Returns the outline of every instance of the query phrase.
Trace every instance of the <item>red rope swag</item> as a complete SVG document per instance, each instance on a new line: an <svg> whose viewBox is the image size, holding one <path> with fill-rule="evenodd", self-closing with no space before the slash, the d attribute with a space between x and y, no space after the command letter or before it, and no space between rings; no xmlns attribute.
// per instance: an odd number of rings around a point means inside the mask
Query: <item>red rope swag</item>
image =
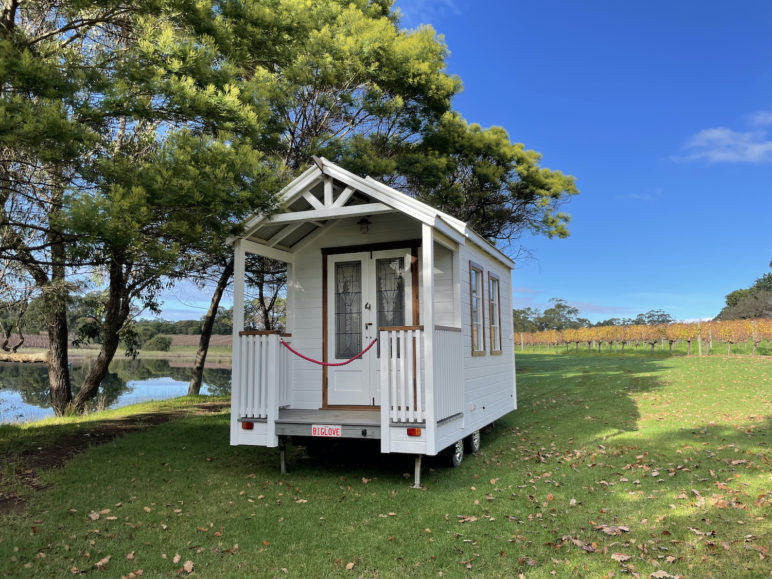
<svg viewBox="0 0 772 579"><path fill-rule="evenodd" d="M294 354L305 360L322 366L343 366L348 364L361 357L370 350L377 341L377 337L363 350L359 353L351 358L343 362L335 363L323 362L315 360L304 355L295 350L283 340L281 340L281 344Z"/></svg>

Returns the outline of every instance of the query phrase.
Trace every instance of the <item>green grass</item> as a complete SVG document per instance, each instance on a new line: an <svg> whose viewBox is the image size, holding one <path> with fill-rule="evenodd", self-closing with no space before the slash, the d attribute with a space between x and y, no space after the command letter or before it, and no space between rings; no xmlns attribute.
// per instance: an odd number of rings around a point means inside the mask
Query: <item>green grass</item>
<svg viewBox="0 0 772 579"><path fill-rule="evenodd" d="M600 576L632 571L644 577L661 569L672 575L729 577L769 575L772 534L772 471L769 451L772 402L772 360L757 358L518 354L519 408L483 435L483 450L455 470L441 468L435 460L424 474L425 491L409 489L412 460L349 446L332 458L311 460L295 449L289 475L278 474L278 450L228 446L228 413L182 418L92 449L73 458L65 468L42 473L42 482L52 486L30 498L26 512L0 520L0 576L59 575L95 571L100 560L109 577L142 570L145 576L176 576L190 560L195 574L205 577L276 576L462 576L469 574L502 577ZM32 426L17 435L32 436Z"/></svg>

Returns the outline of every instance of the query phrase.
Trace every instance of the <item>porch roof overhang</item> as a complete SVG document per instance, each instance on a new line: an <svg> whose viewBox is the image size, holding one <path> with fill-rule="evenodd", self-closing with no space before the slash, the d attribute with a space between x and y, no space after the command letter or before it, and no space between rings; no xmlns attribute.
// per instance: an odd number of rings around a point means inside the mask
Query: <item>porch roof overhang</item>
<svg viewBox="0 0 772 579"><path fill-rule="evenodd" d="M510 269L514 269L514 263L506 255L468 228L464 222L429 206L369 177L362 178L322 158L314 157L314 164L284 188L278 195L281 209L273 215L258 215L246 221L241 238L245 251L291 263L294 253L331 229L342 220L388 213L400 213L432 228L454 244L464 245L469 241Z"/></svg>

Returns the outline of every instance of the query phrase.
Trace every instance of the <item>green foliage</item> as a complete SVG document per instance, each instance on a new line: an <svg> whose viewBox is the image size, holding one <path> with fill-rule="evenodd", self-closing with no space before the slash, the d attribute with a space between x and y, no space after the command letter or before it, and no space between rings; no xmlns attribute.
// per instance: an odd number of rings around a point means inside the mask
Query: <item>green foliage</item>
<svg viewBox="0 0 772 579"><path fill-rule="evenodd" d="M547 330L561 330L571 328L587 327L591 324L587 319L579 317L580 312L577 308L568 304L565 300L558 298L551 298L552 306L542 311L536 308L513 309L514 332L531 332Z"/></svg>
<svg viewBox="0 0 772 579"><path fill-rule="evenodd" d="M515 239L524 231L560 238L568 236L567 224L571 217L557 210L562 201L578 192L573 178L539 166L541 155L517 143L512 143L506 131L500 127L482 128L476 124L469 124L456 113L445 113L438 123L428 128L421 141L401 162L401 167L418 198L468 223L478 233L490 240Z"/></svg>
<svg viewBox="0 0 772 579"><path fill-rule="evenodd" d="M772 273L767 273L758 278L748 289L740 289L730 292L726 297L726 305L715 319L721 320L744 319L772 318Z"/></svg>
<svg viewBox="0 0 772 579"><path fill-rule="evenodd" d="M142 349L154 351L167 352L171 349L172 342L172 338L166 336L160 335L156 335L148 341L142 345Z"/></svg>

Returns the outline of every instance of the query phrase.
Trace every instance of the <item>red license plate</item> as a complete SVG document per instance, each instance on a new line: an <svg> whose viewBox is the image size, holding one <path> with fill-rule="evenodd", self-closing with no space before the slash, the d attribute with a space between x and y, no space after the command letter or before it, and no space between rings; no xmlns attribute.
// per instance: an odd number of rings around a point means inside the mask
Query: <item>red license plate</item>
<svg viewBox="0 0 772 579"><path fill-rule="evenodd" d="M342 437L342 425L312 425L312 436L317 437Z"/></svg>

